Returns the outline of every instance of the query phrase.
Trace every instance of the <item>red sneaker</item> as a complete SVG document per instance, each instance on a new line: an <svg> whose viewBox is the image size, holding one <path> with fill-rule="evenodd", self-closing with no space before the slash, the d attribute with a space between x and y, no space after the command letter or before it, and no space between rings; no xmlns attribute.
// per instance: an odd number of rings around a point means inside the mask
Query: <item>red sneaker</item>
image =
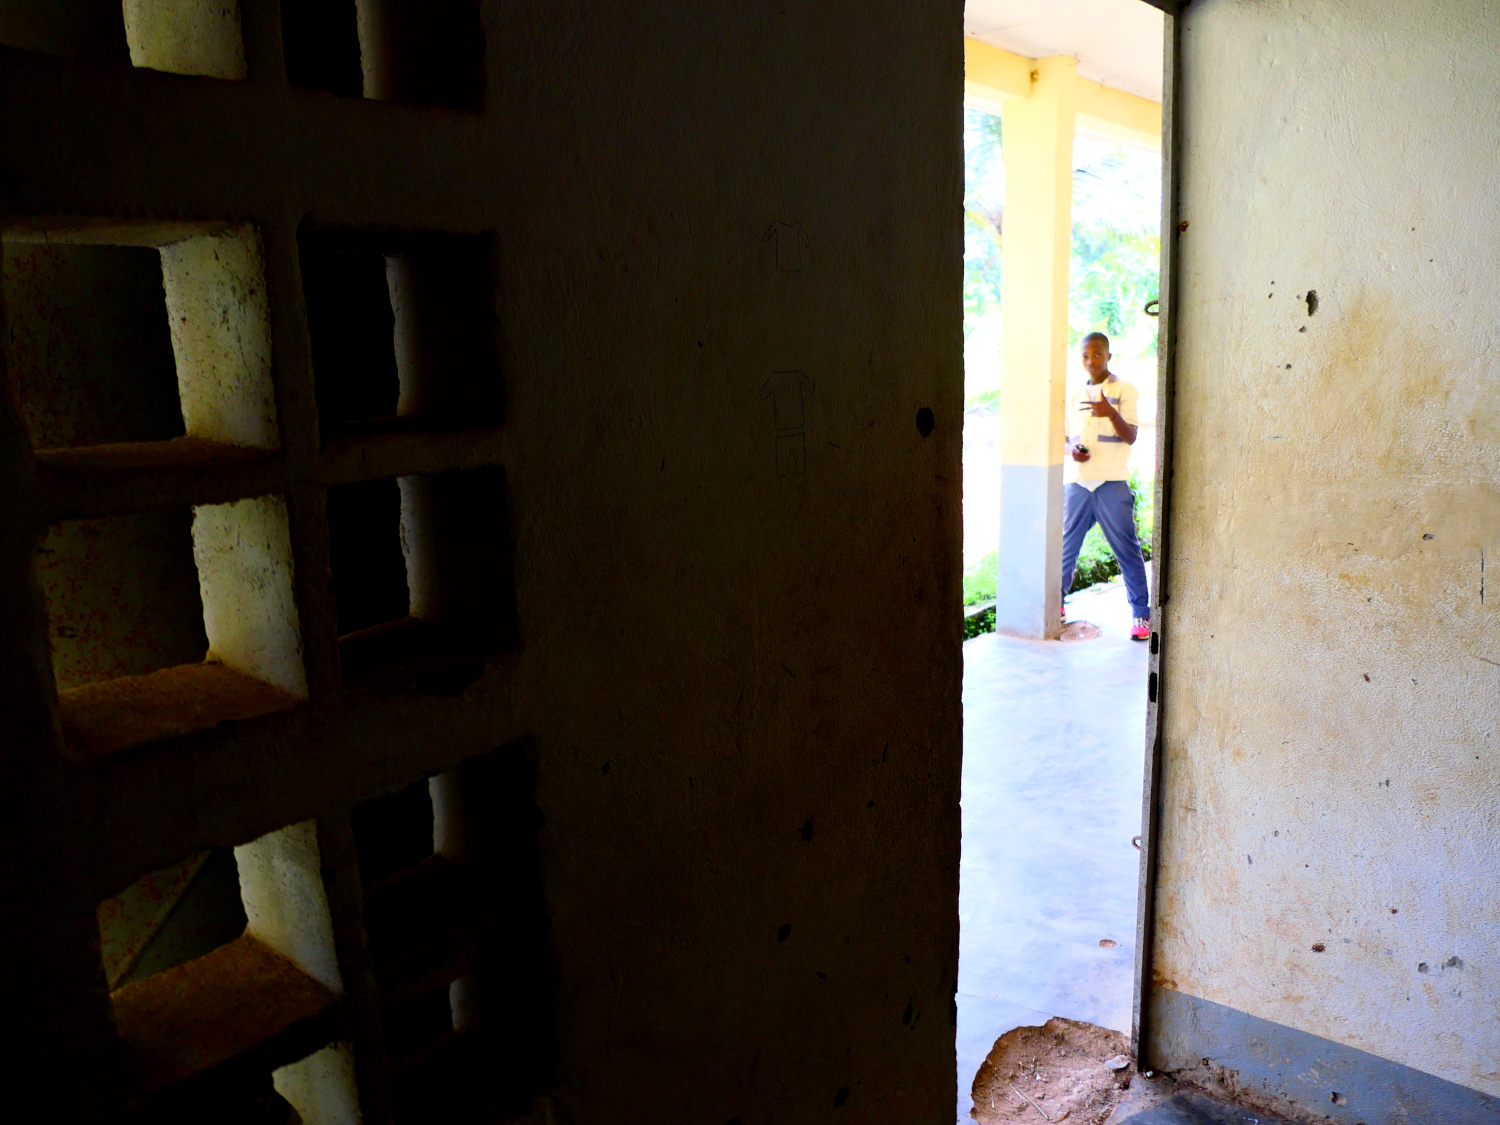
<svg viewBox="0 0 1500 1125"><path fill-rule="evenodd" d="M1151 634L1150 617L1138 617L1133 619L1133 624L1130 635L1132 640L1143 642L1149 640Z"/></svg>

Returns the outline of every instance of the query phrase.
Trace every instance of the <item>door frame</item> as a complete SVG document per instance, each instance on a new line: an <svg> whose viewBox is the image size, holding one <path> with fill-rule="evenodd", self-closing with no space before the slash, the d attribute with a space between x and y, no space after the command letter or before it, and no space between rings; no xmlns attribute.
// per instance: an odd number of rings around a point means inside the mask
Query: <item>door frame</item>
<svg viewBox="0 0 1500 1125"><path fill-rule="evenodd" d="M1179 276L1179 238L1185 225L1179 218L1181 149L1181 14L1188 0L1143 0L1164 12L1161 252L1158 317L1157 435L1154 515L1152 537L1152 608L1142 807L1131 1046L1140 1066L1150 1030L1150 984L1152 976L1155 894L1159 860L1160 807L1164 721L1163 694L1168 646L1162 609L1170 599L1169 578L1173 427Z"/></svg>

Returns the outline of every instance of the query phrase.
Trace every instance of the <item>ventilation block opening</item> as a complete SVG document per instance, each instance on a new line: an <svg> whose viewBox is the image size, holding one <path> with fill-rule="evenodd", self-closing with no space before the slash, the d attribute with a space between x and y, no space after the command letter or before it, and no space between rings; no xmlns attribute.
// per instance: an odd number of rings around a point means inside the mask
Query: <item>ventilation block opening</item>
<svg viewBox="0 0 1500 1125"><path fill-rule="evenodd" d="M434 852L434 812L428 781L423 779L396 792L363 804L352 811L351 820L363 886L371 885L405 868L418 865Z"/></svg>
<svg viewBox="0 0 1500 1125"><path fill-rule="evenodd" d="M391 479L336 486L329 490L327 506L331 566L339 636L343 636L407 618L410 605L406 564L401 544L401 495L397 480Z"/></svg>
<svg viewBox="0 0 1500 1125"><path fill-rule="evenodd" d="M12 391L33 448L48 453L43 461L56 464L60 450L89 448L106 466L122 452L135 462L174 457L167 449L124 451L117 447L172 442L177 459L188 452L184 435L198 455L222 456L230 446L267 450L280 445L271 371L270 325L261 236L254 227L172 223L13 229L4 239L4 297L7 317L6 362Z"/></svg>
<svg viewBox="0 0 1500 1125"><path fill-rule="evenodd" d="M325 441L368 433L462 430L497 426L503 418L503 396L499 368L489 239L478 236L382 236L305 230L299 240L321 434Z"/></svg>
<svg viewBox="0 0 1500 1125"><path fill-rule="evenodd" d="M329 91L338 95L466 110L481 110L484 96L484 43L478 0L300 0L294 4L284 1L281 8L284 52L289 82L295 86Z"/></svg>
<svg viewBox="0 0 1500 1125"><path fill-rule="evenodd" d="M326 90L342 96L359 97L364 92L356 6L353 0L293 0L281 4L283 50L288 82L295 87Z"/></svg>
<svg viewBox="0 0 1500 1125"><path fill-rule="evenodd" d="M357 1105L350 1051L335 1040L337 1004L342 991L314 823L303 821L232 849L213 849L143 877L99 907L101 951L124 1067L136 1104L151 1103L148 1118L154 1121L296 1121L319 1105L351 1110ZM357 1120L354 1114L314 1120Z"/></svg>
<svg viewBox="0 0 1500 1125"><path fill-rule="evenodd" d="M7 326L5 359L15 398L34 449L168 441L185 434L159 251L153 248L4 241L4 298Z"/></svg>
<svg viewBox="0 0 1500 1125"><path fill-rule="evenodd" d="M84 759L291 708L307 693L291 583L291 560L285 508L279 497L259 497L230 504L62 522L46 530L33 562L47 609L53 668L65 751Z"/></svg>
<svg viewBox="0 0 1500 1125"><path fill-rule="evenodd" d="M439 695L460 693L482 676L489 658L514 644L517 635L504 471L496 468L399 478L399 482L337 486L330 490L329 509L336 595L353 608L339 610L342 680L347 690L406 690ZM399 569L391 547L392 483L399 497L399 545L404 566ZM403 620L392 616L398 608L406 611Z"/></svg>
<svg viewBox="0 0 1500 1125"><path fill-rule="evenodd" d="M0 44L19 49L90 62L128 64L130 60L120 0L70 0L66 4L55 0L8 0L0 6Z"/></svg>

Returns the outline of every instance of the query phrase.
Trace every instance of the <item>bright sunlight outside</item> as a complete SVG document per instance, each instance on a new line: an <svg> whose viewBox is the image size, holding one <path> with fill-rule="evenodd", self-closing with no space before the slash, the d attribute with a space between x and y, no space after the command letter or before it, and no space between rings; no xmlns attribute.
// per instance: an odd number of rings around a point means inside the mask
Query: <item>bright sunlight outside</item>
<svg viewBox="0 0 1500 1125"><path fill-rule="evenodd" d="M1112 338L1112 370L1139 388L1141 429L1132 480L1143 483L1151 479L1155 443L1156 321L1142 310L1157 296L1160 237L1160 155L1082 136L1075 138L1069 331L1070 351L1091 331L1103 331ZM1001 117L975 109L964 110L966 164L964 322L965 341L964 524L965 605L973 605L994 599L1000 504L1000 294L1005 182ZM1119 571L1097 525L1086 538L1073 588L1078 589L1110 578ZM1149 559L1151 488L1137 487L1137 523ZM1086 377L1070 355L1067 394L1076 394ZM971 631L986 627L978 618Z"/></svg>

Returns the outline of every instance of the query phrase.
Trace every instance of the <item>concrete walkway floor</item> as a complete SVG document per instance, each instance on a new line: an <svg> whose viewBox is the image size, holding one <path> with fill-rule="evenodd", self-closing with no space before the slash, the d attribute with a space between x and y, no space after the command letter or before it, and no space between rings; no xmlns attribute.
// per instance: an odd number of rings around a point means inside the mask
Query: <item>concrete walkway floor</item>
<svg viewBox="0 0 1500 1125"><path fill-rule="evenodd" d="M960 1121L970 1115L972 1079L997 1038L1007 1030L1060 1016L1130 1032L1139 851L1130 842L1140 830L1148 645L1129 639L1130 610L1119 580L1069 597L1067 619L1100 625L1104 635L1088 641L1039 642L986 634L965 643L964 742L957 1047Z"/></svg>

